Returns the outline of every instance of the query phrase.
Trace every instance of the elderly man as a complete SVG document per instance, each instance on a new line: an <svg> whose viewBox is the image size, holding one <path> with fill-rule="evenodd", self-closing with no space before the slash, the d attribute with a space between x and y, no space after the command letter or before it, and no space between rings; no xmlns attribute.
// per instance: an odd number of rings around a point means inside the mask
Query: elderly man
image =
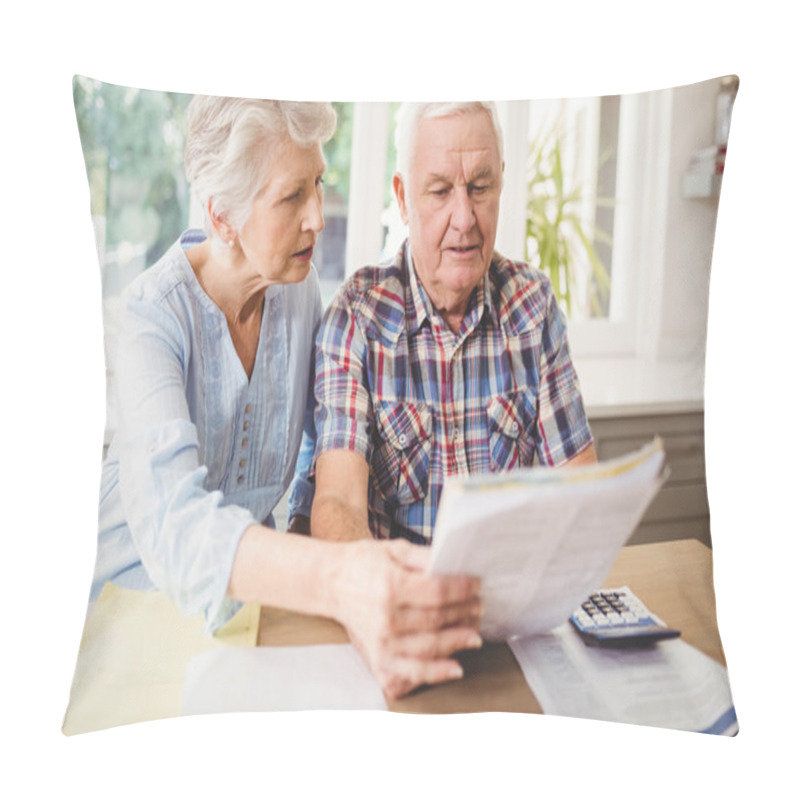
<svg viewBox="0 0 800 800"><path fill-rule="evenodd" d="M544 466L590 463L597 459L568 348L565 325L547 277L524 263L512 262L494 252L503 172L502 139L492 103L411 104L402 108L397 131L397 169L392 184L409 236L391 266L362 268L344 284L326 313L316 344L316 492L311 521L312 535L338 540L405 537L415 543L430 543L445 477L505 470L532 465L536 456Z"/></svg>

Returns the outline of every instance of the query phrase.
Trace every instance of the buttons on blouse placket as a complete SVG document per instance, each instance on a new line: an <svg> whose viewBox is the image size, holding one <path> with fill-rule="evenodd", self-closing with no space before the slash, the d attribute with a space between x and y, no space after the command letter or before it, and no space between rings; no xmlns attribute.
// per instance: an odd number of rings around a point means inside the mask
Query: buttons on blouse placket
<svg viewBox="0 0 800 800"><path fill-rule="evenodd" d="M246 449L248 445L248 437L244 436L241 441L242 451L243 451L242 456L239 461L239 468L240 472L237 478L237 482L240 486L244 481L244 477L243 470L245 469L247 461L246 453ZM245 417L242 426L244 432L248 431L250 427L249 415L253 406L249 403L244 407Z"/></svg>

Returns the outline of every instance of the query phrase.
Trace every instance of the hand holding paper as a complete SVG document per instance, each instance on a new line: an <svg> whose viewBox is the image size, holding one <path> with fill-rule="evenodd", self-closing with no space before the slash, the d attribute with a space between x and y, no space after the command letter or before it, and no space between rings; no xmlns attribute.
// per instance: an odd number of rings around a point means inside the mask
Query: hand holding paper
<svg viewBox="0 0 800 800"><path fill-rule="evenodd" d="M514 636L545 632L564 622L585 597L603 583L621 546L625 544L663 482L664 445L657 439L629 456L589 466L560 469L531 468L504 474L451 479L445 484L434 536L429 570L434 574L472 574L481 577L484 617L481 631L486 639L502 640Z"/></svg>

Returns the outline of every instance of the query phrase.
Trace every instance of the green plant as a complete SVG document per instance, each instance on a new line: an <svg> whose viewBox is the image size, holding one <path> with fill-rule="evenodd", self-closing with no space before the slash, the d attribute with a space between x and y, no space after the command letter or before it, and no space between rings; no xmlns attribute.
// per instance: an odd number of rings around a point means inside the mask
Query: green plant
<svg viewBox="0 0 800 800"><path fill-rule="evenodd" d="M583 194L580 186L566 188L562 160L561 138L555 130L531 144L528 165L528 194L526 224L526 258L549 275L557 298L569 317L571 311L581 263L587 264L590 270L588 297L588 309L591 316L601 315L606 307L610 290L610 274L597 253L594 241L611 241L607 235L597 229L587 232L578 213Z"/></svg>

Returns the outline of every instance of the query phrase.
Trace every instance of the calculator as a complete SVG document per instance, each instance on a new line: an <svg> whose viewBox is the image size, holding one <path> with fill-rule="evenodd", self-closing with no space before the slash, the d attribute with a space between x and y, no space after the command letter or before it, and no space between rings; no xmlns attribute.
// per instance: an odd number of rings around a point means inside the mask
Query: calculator
<svg viewBox="0 0 800 800"><path fill-rule="evenodd" d="M680 631L669 627L647 609L643 603L626 587L615 589L602 590L592 594L570 617L570 621L586 644L594 646L610 646L615 647L648 645L660 640L674 638L680 636Z"/></svg>

